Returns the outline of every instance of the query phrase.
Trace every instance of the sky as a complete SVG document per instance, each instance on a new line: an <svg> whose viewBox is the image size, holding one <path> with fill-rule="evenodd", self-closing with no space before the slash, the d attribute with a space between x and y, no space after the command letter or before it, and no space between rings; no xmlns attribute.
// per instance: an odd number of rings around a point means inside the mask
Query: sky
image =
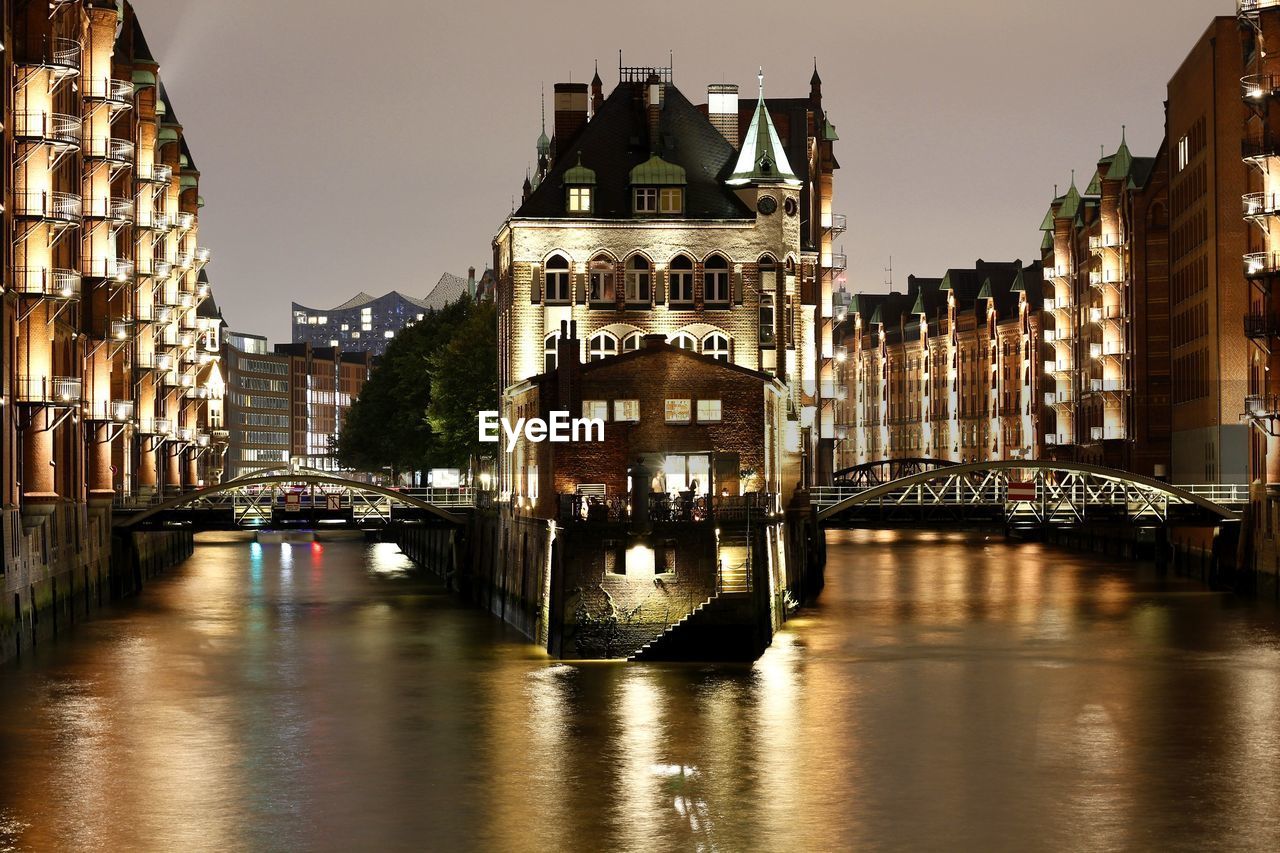
<svg viewBox="0 0 1280 853"><path fill-rule="evenodd" d="M750 0L650 0L645 3L488 0L133 0L202 176L201 242L214 252L209 270L217 299L231 328L288 340L291 302L330 308L362 290L423 296L443 274L491 264L491 239L517 199L539 133L541 85L590 80L596 60L607 91L616 84L619 49L629 65L664 65L673 54L674 82L695 103L704 102L707 82L737 82L749 94L762 64L769 96L804 96L816 56L829 118L838 130L835 210L848 215L849 290L883 291L891 258L895 286L902 288L908 274L931 276L976 261L1038 258L1041 222L1056 184L1065 190L1074 168L1083 189L1104 145L1110 154L1125 124L1134 155L1153 154L1162 139L1165 85L1214 16L1235 14L1234 0L1079 0L1069 3L1015 0L809 0L803 21L788 19L788 4Z"/></svg>

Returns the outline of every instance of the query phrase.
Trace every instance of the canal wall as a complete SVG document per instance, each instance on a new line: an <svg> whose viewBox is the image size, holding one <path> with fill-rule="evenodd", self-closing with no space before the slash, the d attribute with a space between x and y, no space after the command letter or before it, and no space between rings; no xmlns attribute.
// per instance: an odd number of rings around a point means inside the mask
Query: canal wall
<svg viewBox="0 0 1280 853"><path fill-rule="evenodd" d="M191 555L192 541L189 529L132 534L132 542L122 552L119 534L113 534L109 507L94 507L66 502L39 516L25 518L16 510L3 511L3 569L0 605L0 661L8 660L54 638L88 618L117 597L137 591L145 578Z"/></svg>

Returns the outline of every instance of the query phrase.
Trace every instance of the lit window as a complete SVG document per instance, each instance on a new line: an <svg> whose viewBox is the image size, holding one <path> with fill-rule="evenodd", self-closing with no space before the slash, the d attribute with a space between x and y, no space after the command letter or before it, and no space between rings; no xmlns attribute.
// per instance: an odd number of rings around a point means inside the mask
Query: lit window
<svg viewBox="0 0 1280 853"><path fill-rule="evenodd" d="M657 188L651 187L634 188L634 213L658 213L658 192Z"/></svg>
<svg viewBox="0 0 1280 853"><path fill-rule="evenodd" d="M673 188L662 188L659 195L659 212L663 214L678 214L683 212L683 189L677 187Z"/></svg>
<svg viewBox="0 0 1280 853"><path fill-rule="evenodd" d="M318 317L317 323L322 324L328 324L328 317L323 315Z"/></svg>
<svg viewBox="0 0 1280 853"><path fill-rule="evenodd" d="M718 333L714 333L704 338L702 349L704 355L710 356L718 360L725 361L730 361L730 343L728 338L724 335Z"/></svg>
<svg viewBox="0 0 1280 853"><path fill-rule="evenodd" d="M340 327L340 331L346 332L350 330L349 328L349 324L348 324L343 323Z"/></svg>
<svg viewBox="0 0 1280 853"><path fill-rule="evenodd" d="M640 419L639 404L639 400L618 400L614 402L614 420L621 422L638 422Z"/></svg>
<svg viewBox="0 0 1280 853"><path fill-rule="evenodd" d="M372 313L372 309L368 307L361 309L361 313L363 317L371 317Z"/></svg>
<svg viewBox="0 0 1280 853"><path fill-rule="evenodd" d="M420 322L424 319L425 315L421 313L420 313L418 314L417 314L415 319Z"/></svg>
<svg viewBox="0 0 1280 853"><path fill-rule="evenodd" d="M549 303L560 302L570 302L570 286L569 263L568 259L561 255L556 255L548 259L544 276L545 282L545 301Z"/></svg>
<svg viewBox="0 0 1280 853"><path fill-rule="evenodd" d="M669 338L669 343L677 348L697 352L697 342L692 336L685 333L678 333Z"/></svg>
<svg viewBox="0 0 1280 853"><path fill-rule="evenodd" d="M538 499L538 465L529 465L527 471L527 496L532 499Z"/></svg>
<svg viewBox="0 0 1280 853"><path fill-rule="evenodd" d="M671 261L669 302L674 305L691 304L694 300L694 282L693 263L687 256L681 255Z"/></svg>
<svg viewBox="0 0 1280 853"><path fill-rule="evenodd" d="M689 423L691 419L691 400L687 399L667 399L665 402L665 420L669 423Z"/></svg>
<svg viewBox="0 0 1280 853"><path fill-rule="evenodd" d="M589 282L589 302L606 305L611 307L615 302L614 267L612 260L601 257L593 260L590 265Z"/></svg>
<svg viewBox="0 0 1280 853"><path fill-rule="evenodd" d="M395 333L391 330L384 331L384 338L388 339L392 339Z"/></svg>
<svg viewBox="0 0 1280 853"><path fill-rule="evenodd" d="M318 317L313 315L308 317L307 322L310 325L316 325L318 321Z"/></svg>
<svg viewBox="0 0 1280 853"><path fill-rule="evenodd" d="M704 423L721 421L721 413L722 409L720 400L699 400L697 403L697 417L699 422Z"/></svg>
<svg viewBox="0 0 1280 853"><path fill-rule="evenodd" d="M329 342L329 346L335 348L339 346L339 341L335 339L331 339Z"/></svg>
<svg viewBox="0 0 1280 853"><path fill-rule="evenodd" d="M357 331L351 333L351 338L354 339L360 339L361 335L361 332Z"/></svg>
<svg viewBox="0 0 1280 853"><path fill-rule="evenodd" d="M592 190L588 187L571 187L568 191L568 210L572 213L587 213L591 211L592 203Z"/></svg>
<svg viewBox="0 0 1280 853"><path fill-rule="evenodd" d="M589 348L589 361L598 361L617 354L618 348L618 339L608 332L600 332L591 338Z"/></svg>
<svg viewBox="0 0 1280 853"><path fill-rule="evenodd" d="M633 256L628 262L626 272L626 301L630 304L649 304L651 290L650 285L651 280L650 265L647 259L641 256Z"/></svg>
<svg viewBox="0 0 1280 853"><path fill-rule="evenodd" d="M623 352L630 352L639 350L642 342L642 335L638 332L632 332L623 339Z"/></svg>
<svg viewBox="0 0 1280 853"><path fill-rule="evenodd" d="M583 402L583 417L590 420L595 420L606 421L608 418L608 401L587 400Z"/></svg>
<svg viewBox="0 0 1280 853"><path fill-rule="evenodd" d="M761 293L759 313L759 332L761 345L774 345L776 335L775 314L774 294L769 292Z"/></svg>
<svg viewBox="0 0 1280 853"><path fill-rule="evenodd" d="M367 331L372 331L372 324L368 322L364 322L361 327L362 331L369 332Z"/></svg>
<svg viewBox="0 0 1280 853"><path fill-rule="evenodd" d="M1188 165L1190 157L1189 136L1183 136L1178 143L1178 152L1177 156L1178 170L1180 173Z"/></svg>
<svg viewBox="0 0 1280 853"><path fill-rule="evenodd" d="M704 300L708 303L729 303L729 277L728 262L721 255L712 255L706 262L704 266Z"/></svg>

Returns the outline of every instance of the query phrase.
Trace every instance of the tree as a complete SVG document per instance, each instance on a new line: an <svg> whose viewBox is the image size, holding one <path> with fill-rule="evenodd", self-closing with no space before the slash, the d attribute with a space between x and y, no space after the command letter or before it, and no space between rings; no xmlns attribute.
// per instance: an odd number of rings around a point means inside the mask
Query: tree
<svg viewBox="0 0 1280 853"><path fill-rule="evenodd" d="M477 416L481 410L498 410L496 310L492 302L485 301L475 305L466 321L460 325L447 344L433 353L428 359L431 386L428 419L436 444L436 452L453 467L468 467L468 462L493 449L479 442Z"/></svg>

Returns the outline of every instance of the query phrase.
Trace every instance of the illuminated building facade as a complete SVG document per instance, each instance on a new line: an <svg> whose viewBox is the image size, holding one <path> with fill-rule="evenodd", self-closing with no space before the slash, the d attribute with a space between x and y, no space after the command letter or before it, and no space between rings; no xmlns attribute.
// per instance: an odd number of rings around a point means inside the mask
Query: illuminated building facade
<svg viewBox="0 0 1280 853"><path fill-rule="evenodd" d="M667 364L656 351L640 356L646 341L656 341L699 356L684 367L713 372L717 363L750 374L761 387L776 388L780 462L769 485L759 470L750 477L717 473L712 460L731 457L709 431L702 446L664 454L656 444L641 456L664 455L657 467L669 481L698 482L691 499L755 499L775 520L774 547L787 551L784 514L798 488L830 479L836 435L836 401L843 391L836 383L833 286L845 266L831 246L840 224L831 212L835 132L822 108L821 82L815 69L806 98L766 100L761 72L758 96L740 104L735 85L710 86L706 106L694 106L673 83L669 68L621 68L618 87L606 98L598 73L592 83L555 85L553 135L537 140L538 167L525 183L522 202L494 238L502 410L512 424L530 405L530 385L573 372L570 366L626 359L626 363ZM567 499L582 497L632 505L638 492L634 460L615 459L612 474L572 475L566 462L550 469L524 441L510 454L499 454L498 485L504 541L530 543L503 553L503 563L538 562L530 554L566 553L575 541L553 538ZM546 613L550 598L520 595L529 636L547 639L537 626L572 618L573 613ZM688 401L694 397L674 394L686 377L660 371L646 377L654 393ZM653 550L644 533L626 529L619 538ZM641 400L638 374L615 392ZM715 549L713 525L699 534ZM690 609L669 613L675 623L701 601L690 602ZM690 464L707 468L700 478L685 471ZM618 524L637 525L638 515Z"/></svg>
<svg viewBox="0 0 1280 853"><path fill-rule="evenodd" d="M974 268L948 270L942 278L909 277L906 293L854 294L840 299L836 347L840 381L848 389L842 402L838 471L891 460L929 459L965 462L1017 458L1040 458L1041 382L1037 363L1042 338L1038 296L1043 286L1040 265L978 261Z"/></svg>
<svg viewBox="0 0 1280 853"><path fill-rule="evenodd" d="M146 501L203 483L220 474L222 383L219 361L221 318L202 305L209 298L208 251L199 245L200 175L132 7L103 0L43 0L0 4L3 18L5 234L0 363L0 464L7 574L26 589L35 589L46 574L70 570L102 556L112 502ZM94 542L98 557L87 556L86 541Z"/></svg>

